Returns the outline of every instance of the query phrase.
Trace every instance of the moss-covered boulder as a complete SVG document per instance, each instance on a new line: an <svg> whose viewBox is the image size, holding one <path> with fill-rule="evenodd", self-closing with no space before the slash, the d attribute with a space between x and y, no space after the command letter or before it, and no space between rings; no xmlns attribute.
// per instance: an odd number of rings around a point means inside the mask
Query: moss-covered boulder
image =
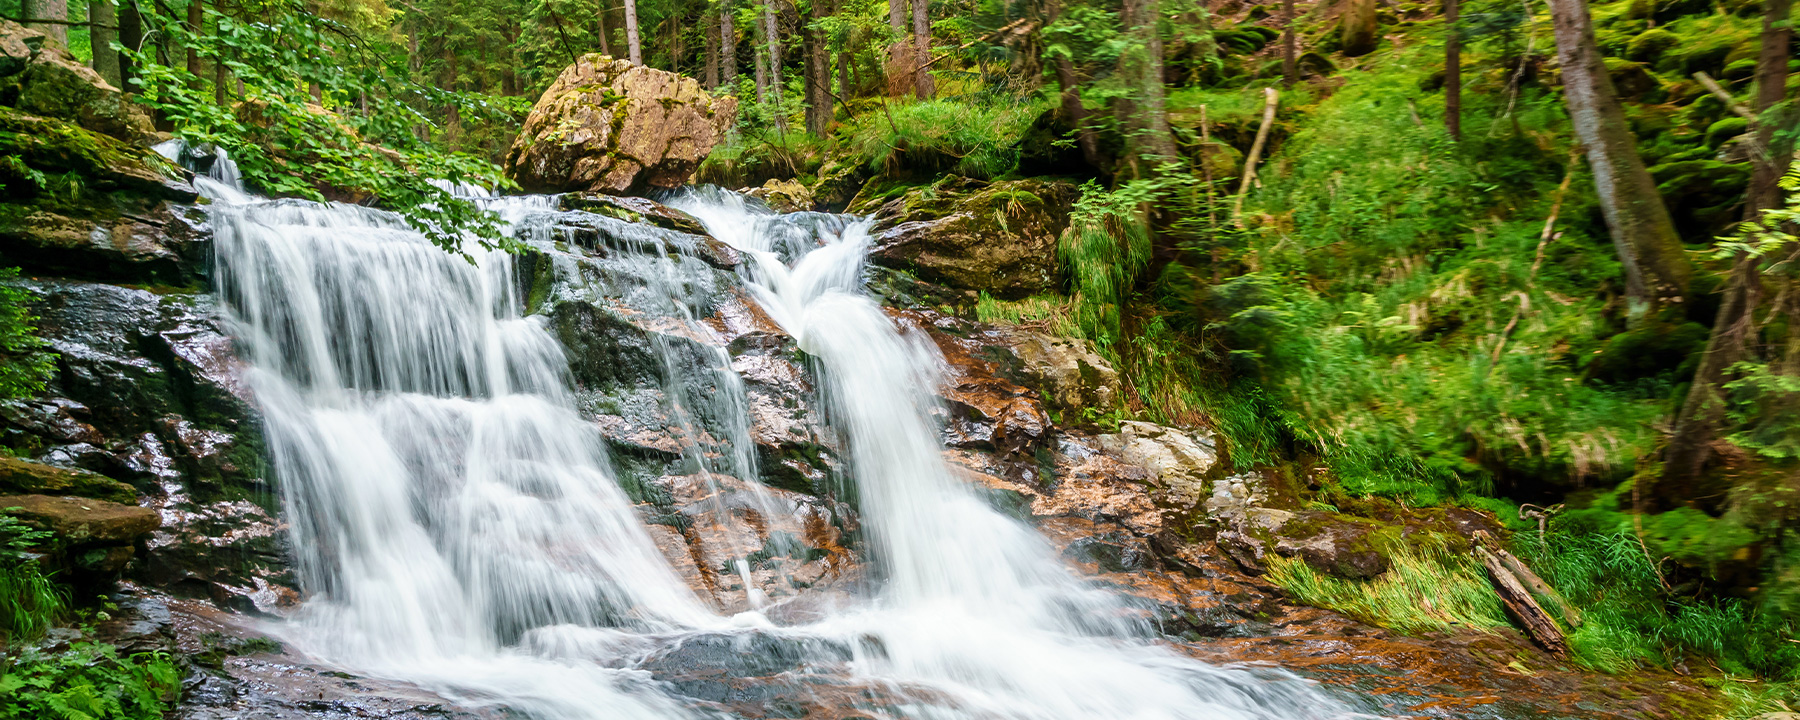
<svg viewBox="0 0 1800 720"><path fill-rule="evenodd" d="M74 496L99 499L124 504L134 503L137 493L131 486L96 473L80 470L71 470L0 455L0 493L12 495L39 495Z"/></svg>
<svg viewBox="0 0 1800 720"><path fill-rule="evenodd" d="M42 495L0 495L0 510L40 529L54 532L58 542L73 546L93 544L127 544L154 531L160 524L160 517L154 510L89 498Z"/></svg>
<svg viewBox="0 0 1800 720"><path fill-rule="evenodd" d="M1053 290L1057 284L1057 242L1068 221L1068 212L1079 191L1070 183L1035 179L987 182L952 176L930 186L915 188L885 202L861 198L851 211L876 214L878 234L870 258L878 264L914 273L922 279L960 289L980 291L1004 298L1018 298Z"/></svg>
<svg viewBox="0 0 1800 720"><path fill-rule="evenodd" d="M562 72L533 108L506 159L507 172L527 192L593 191L623 194L684 185L714 146L722 141L735 118L736 98L709 96L694 79L590 53Z"/></svg>
<svg viewBox="0 0 1800 720"><path fill-rule="evenodd" d="M41 31L25 28L12 21L0 20L0 77L0 100L32 114L72 121L87 129L129 142L140 143L155 133L147 112L126 100L123 93L55 43L48 43Z"/></svg>

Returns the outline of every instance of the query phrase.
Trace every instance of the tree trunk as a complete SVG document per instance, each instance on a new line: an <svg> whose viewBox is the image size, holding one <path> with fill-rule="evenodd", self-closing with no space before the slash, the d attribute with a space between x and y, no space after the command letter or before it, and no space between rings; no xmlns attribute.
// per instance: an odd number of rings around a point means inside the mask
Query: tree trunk
<svg viewBox="0 0 1800 720"><path fill-rule="evenodd" d="M1444 0L1445 34L1445 126L1452 140L1460 140L1461 99L1460 36L1458 25L1460 6L1459 0Z"/></svg>
<svg viewBox="0 0 1800 720"><path fill-rule="evenodd" d="M1137 98L1122 99L1116 116L1127 119L1127 163L1136 177L1148 177L1163 162L1177 157L1165 109L1162 54L1162 44L1158 30L1159 11L1156 0L1126 0L1124 5L1125 25L1135 42L1120 57L1120 74L1127 86L1137 89Z"/></svg>
<svg viewBox="0 0 1800 720"><path fill-rule="evenodd" d="M136 51L141 49L143 39L141 15L134 0L124 0L124 4L119 8L118 17L119 30L118 39L121 46ZM122 89L131 90L130 81L135 73L132 61L122 53L117 55Z"/></svg>
<svg viewBox="0 0 1800 720"><path fill-rule="evenodd" d="M719 29L721 48L721 76L723 84L735 91L738 58L732 10L729 2L722 2L719 19Z"/></svg>
<svg viewBox="0 0 1800 720"><path fill-rule="evenodd" d="M768 26L759 16L753 23L753 32L755 43L753 47L755 83L758 105L767 109L769 102L769 80L767 56L767 50L769 43L766 37ZM761 0L766 3L771 0Z"/></svg>
<svg viewBox="0 0 1800 720"><path fill-rule="evenodd" d="M768 64L769 86L770 90L769 95L776 124L779 129L786 131L786 118L780 108L782 101L783 82L781 74L782 60L776 0L766 0L763 22L765 26L764 30L767 48L766 57Z"/></svg>
<svg viewBox="0 0 1800 720"><path fill-rule="evenodd" d="M853 59L848 36L846 36L837 54L838 88L838 101L846 101L852 96L852 87L851 66ZM843 12L843 0L835 0L832 14L837 15Z"/></svg>
<svg viewBox="0 0 1800 720"><path fill-rule="evenodd" d="M614 57L611 47L610 30L608 19L611 9L609 0L600 0L598 4L598 14L596 21L599 47L602 54L609 57Z"/></svg>
<svg viewBox="0 0 1800 720"><path fill-rule="evenodd" d="M20 9L22 18L28 20L50 20L67 21L67 0L22 0ZM67 47L67 25L57 23L27 22L23 25L42 31L51 41L62 47Z"/></svg>
<svg viewBox="0 0 1800 720"><path fill-rule="evenodd" d="M719 50L719 29L716 23L708 23L703 27L705 40L704 46L703 77L703 87L710 90L719 86L719 67L720 63Z"/></svg>
<svg viewBox="0 0 1800 720"><path fill-rule="evenodd" d="M1667 509L1720 495L1715 484L1703 482L1703 472L1725 414L1724 384L1731 367L1744 358L1753 331L1754 315L1762 293L1761 260L1740 252L1735 259L1708 342L1679 413L1674 431L1665 450L1663 472L1650 494L1652 509ZM1792 0L1765 0L1765 14L1757 69L1756 126L1754 130L1757 143L1744 215L1746 221L1757 222L1763 211L1781 206L1780 177L1785 173L1792 154L1784 147L1776 147L1776 125L1761 121L1768 110L1783 100L1791 34L1787 24ZM1707 505L1718 505L1716 498Z"/></svg>
<svg viewBox="0 0 1800 720"><path fill-rule="evenodd" d="M1603 213L1625 272L1628 313L1636 323L1667 303L1680 303L1686 292L1691 270L1667 209L1641 159L1597 47L1585 0L1549 0L1568 111L1574 130L1586 150Z"/></svg>
<svg viewBox="0 0 1800 720"><path fill-rule="evenodd" d="M1059 87L1060 112L1075 130L1077 143L1082 152L1084 160L1096 173L1109 174L1109 165L1101 154L1096 133L1088 123L1088 114L1080 95L1080 84L1071 60L1065 55L1060 55L1052 63ZM1045 12L1045 25L1053 24L1060 19L1060 0L1047 0Z"/></svg>
<svg viewBox="0 0 1800 720"><path fill-rule="evenodd" d="M120 53L111 49L111 44L119 39L117 11L111 0L92 0L89 5L90 33L92 49L92 68L109 83L121 89L125 88L121 74Z"/></svg>
<svg viewBox="0 0 1800 720"><path fill-rule="evenodd" d="M624 0L625 25L628 56L628 61L635 65L642 65L642 56L637 11L636 0Z"/></svg>
<svg viewBox="0 0 1800 720"><path fill-rule="evenodd" d="M1284 87L1291 88L1298 80L1297 56L1297 20L1294 0L1283 0L1285 24L1283 35L1283 61Z"/></svg>
<svg viewBox="0 0 1800 720"><path fill-rule="evenodd" d="M189 0L186 12L186 23L188 31L197 35L202 32L203 24L203 9L202 0ZM201 76L200 58L194 43L190 42L186 50L186 69L190 74Z"/></svg>
<svg viewBox="0 0 1800 720"><path fill-rule="evenodd" d="M1346 56L1354 57L1367 54L1376 48L1379 38L1377 31L1377 0L1348 0L1346 11L1342 17L1341 50Z"/></svg>
<svg viewBox="0 0 1800 720"><path fill-rule="evenodd" d="M808 44L808 86L810 92L808 114L808 131L822 138L833 116L833 101L829 91L831 78L826 34L819 24L831 14L825 0L814 0L812 4L812 20L806 33Z"/></svg>
<svg viewBox="0 0 1800 720"><path fill-rule="evenodd" d="M929 16L929 0L912 0L912 24L914 45L912 60L916 97L920 100L929 100L935 95L935 83L927 67L931 54L931 32Z"/></svg>

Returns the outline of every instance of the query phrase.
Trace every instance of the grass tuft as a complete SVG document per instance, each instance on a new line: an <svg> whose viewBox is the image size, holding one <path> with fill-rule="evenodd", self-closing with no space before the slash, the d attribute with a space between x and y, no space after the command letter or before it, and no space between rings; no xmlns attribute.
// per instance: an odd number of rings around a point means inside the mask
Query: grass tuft
<svg viewBox="0 0 1800 720"><path fill-rule="evenodd" d="M1320 573L1303 560L1275 557L1270 560L1267 578L1306 604L1333 610L1370 624L1410 635L1467 628L1487 632L1510 625L1502 605L1481 568L1469 558L1452 554L1440 547L1407 547L1400 548L1390 555L1391 567L1387 572L1371 580L1347 580Z"/></svg>

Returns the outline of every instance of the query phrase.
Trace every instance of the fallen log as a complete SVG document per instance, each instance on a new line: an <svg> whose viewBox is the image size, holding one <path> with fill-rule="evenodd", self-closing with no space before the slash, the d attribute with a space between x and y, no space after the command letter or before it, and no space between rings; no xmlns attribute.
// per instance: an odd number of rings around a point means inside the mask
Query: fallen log
<svg viewBox="0 0 1800 720"><path fill-rule="evenodd" d="M1520 621L1529 637L1554 655L1562 657L1568 654L1566 638L1549 614L1539 605L1525 586L1496 554L1480 544L1476 544L1474 548L1477 557L1485 567L1500 598L1510 613Z"/></svg>

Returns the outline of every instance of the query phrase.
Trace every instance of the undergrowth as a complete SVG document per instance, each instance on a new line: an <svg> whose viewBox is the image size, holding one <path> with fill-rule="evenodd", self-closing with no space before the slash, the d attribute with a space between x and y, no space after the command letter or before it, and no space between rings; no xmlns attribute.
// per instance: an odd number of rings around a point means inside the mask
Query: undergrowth
<svg viewBox="0 0 1800 720"><path fill-rule="evenodd" d="M69 720L159 720L172 704L179 689L179 672L169 656L163 653L144 653L122 657L114 646L83 641L55 654L30 648L0 663L0 720L36 720L59 717Z"/></svg>
<svg viewBox="0 0 1800 720"><path fill-rule="evenodd" d="M39 638L66 609L65 592L42 572L37 560L30 554L31 549L50 537L50 533L33 529L11 516L0 513L0 647L10 643L26 642Z"/></svg>
<svg viewBox="0 0 1800 720"><path fill-rule="evenodd" d="M1509 626L1505 612L1482 569L1466 556L1453 554L1440 547L1405 547L1390 554L1390 570L1370 580L1341 579L1319 572L1301 558L1270 557L1267 578L1304 603L1329 609L1368 623L1409 634L1466 629L1486 631Z"/></svg>
<svg viewBox="0 0 1800 720"><path fill-rule="evenodd" d="M976 103L945 99L908 103L887 103L855 117L839 135L852 155L872 170L931 176L947 172L979 179L990 179L1010 171L1019 161L1018 141L1044 108L1042 101Z"/></svg>

